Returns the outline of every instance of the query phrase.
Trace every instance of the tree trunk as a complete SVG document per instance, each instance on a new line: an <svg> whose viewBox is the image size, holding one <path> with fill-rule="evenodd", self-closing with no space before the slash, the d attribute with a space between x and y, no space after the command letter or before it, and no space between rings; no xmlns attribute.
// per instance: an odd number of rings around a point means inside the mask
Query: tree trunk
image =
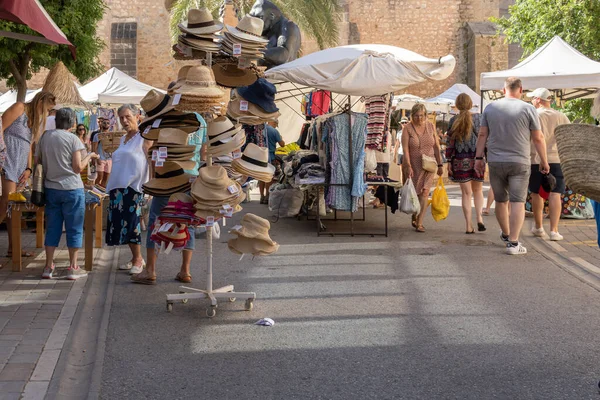
<svg viewBox="0 0 600 400"><path fill-rule="evenodd" d="M27 82L23 80L19 81L21 82L17 82L17 101L20 102L25 102L27 90Z"/></svg>
<svg viewBox="0 0 600 400"><path fill-rule="evenodd" d="M17 102L25 102L27 91L27 78L30 60L30 54L28 48L24 53L20 55L16 61L9 60L9 66L14 79L15 79L17 90Z"/></svg>

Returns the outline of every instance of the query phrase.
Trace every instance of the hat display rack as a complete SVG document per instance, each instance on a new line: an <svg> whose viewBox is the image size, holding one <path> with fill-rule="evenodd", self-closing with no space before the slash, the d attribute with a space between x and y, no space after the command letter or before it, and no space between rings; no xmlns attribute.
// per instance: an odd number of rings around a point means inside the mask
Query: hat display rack
<svg viewBox="0 0 600 400"><path fill-rule="evenodd" d="M225 26L211 17L207 9L189 11L187 20L179 26L181 34L176 45L174 59L199 60L201 65L183 66L179 72L176 84L169 89L168 100L160 101L164 109L153 112L154 120L145 121L143 137L157 141L154 158L175 163L183 161L173 149L186 153L177 133L163 128L163 122L173 129L185 129L176 122L183 114L200 113L207 123L207 160L198 177L189 179L191 196L195 211L194 215L206 229L207 278L205 290L180 285L178 294L167 294L167 310L171 312L174 302L186 302L191 299L210 299L207 317L215 317L219 298L232 302L245 298L245 310L252 310L256 294L252 292L234 292L233 284L213 289L213 238L219 235L219 221L223 223L241 210L241 204L246 195L237 179L248 176L262 180L271 180L273 174L266 149L251 147L242 154L239 150L247 141L241 123L264 123L279 116L278 110L272 108L270 87L265 91L265 79L259 79L260 69L255 62L263 56L266 40L261 38L263 21L249 16L243 18L236 27ZM236 254L268 255L276 252L279 246L268 235L270 225L268 221L247 213L239 226L234 227L231 233L236 236L227 246ZM173 197L167 212L176 220L165 218L166 223L180 222L168 226L156 234L156 240L167 239L173 249L182 248L185 238L181 228L187 221L181 219L182 215L189 219L189 205L184 206ZM230 114L231 103L221 103L226 94L223 88L236 90L234 101L239 108ZM213 158L234 154L230 167L213 164ZM177 165L169 165L167 177ZM238 88L248 99L237 93ZM160 190L161 184L152 186Z"/></svg>

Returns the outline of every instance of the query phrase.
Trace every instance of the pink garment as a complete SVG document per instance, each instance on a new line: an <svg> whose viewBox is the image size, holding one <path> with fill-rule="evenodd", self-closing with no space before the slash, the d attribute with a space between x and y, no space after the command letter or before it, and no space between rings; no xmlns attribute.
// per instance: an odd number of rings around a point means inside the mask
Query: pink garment
<svg viewBox="0 0 600 400"><path fill-rule="evenodd" d="M331 92L327 91L320 90L312 93L311 110L311 116L318 116L323 115L329 112L331 101Z"/></svg>

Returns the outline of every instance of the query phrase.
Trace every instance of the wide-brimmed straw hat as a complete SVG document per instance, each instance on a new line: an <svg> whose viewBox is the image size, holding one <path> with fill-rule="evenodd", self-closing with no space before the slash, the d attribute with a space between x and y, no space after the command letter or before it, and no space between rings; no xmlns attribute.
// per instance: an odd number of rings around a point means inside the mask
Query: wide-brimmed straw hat
<svg viewBox="0 0 600 400"><path fill-rule="evenodd" d="M192 96L206 98L215 98L219 99L223 97L225 93L217 86L212 70L206 66L194 66L188 70L185 81L173 91L184 96Z"/></svg>
<svg viewBox="0 0 600 400"><path fill-rule="evenodd" d="M194 170L197 166L197 162L190 160L184 161L165 161L162 167L155 167L155 172L160 175L163 176L168 173L182 169L185 170Z"/></svg>
<svg viewBox="0 0 600 400"><path fill-rule="evenodd" d="M159 130L156 142L157 145L175 145L186 146L188 143L189 133L186 132L180 129L172 128L163 128Z"/></svg>
<svg viewBox="0 0 600 400"><path fill-rule="evenodd" d="M246 100L263 109L267 113L273 113L279 110L275 103L275 96L277 92L275 85L263 78L259 78L256 82L248 86L241 87L237 89L237 94Z"/></svg>
<svg viewBox="0 0 600 400"><path fill-rule="evenodd" d="M216 82L220 85L230 88L235 88L241 86L245 86L250 85L258 79L256 72L252 69L240 69L237 64L228 62L230 63L215 63L212 67Z"/></svg>
<svg viewBox="0 0 600 400"><path fill-rule="evenodd" d="M240 129L233 137L223 138L215 142L209 144L207 151L210 155L214 157L229 154L233 152L242 148L246 142L246 138L245 131Z"/></svg>
<svg viewBox="0 0 600 400"><path fill-rule="evenodd" d="M192 48L193 49L209 52L217 52L220 50L221 46L220 42L216 42L212 39L207 39L181 35L177 38L179 42Z"/></svg>
<svg viewBox="0 0 600 400"><path fill-rule="evenodd" d="M270 225L269 221L254 214L246 214L242 219L240 227L232 230L229 232L239 237L229 240L228 247L233 251L239 254L268 255L278 251L279 245L270 238L269 233Z"/></svg>
<svg viewBox="0 0 600 400"><path fill-rule="evenodd" d="M229 178L225 169L219 166L208 166L200 169L198 176L192 185L191 194L196 201L195 205L197 209L202 209L202 203L207 202L210 207L227 204L233 206L241 203L245 198L245 194L239 184Z"/></svg>
<svg viewBox="0 0 600 400"><path fill-rule="evenodd" d="M250 239L242 237L234 238L228 241L228 248L234 253L239 255L244 254L251 254L254 256L263 256L270 255L274 253L279 249L279 245L276 243L273 245L267 243L263 241Z"/></svg>
<svg viewBox="0 0 600 400"><path fill-rule="evenodd" d="M224 139L235 136L242 128L241 124L235 125L231 122L231 120L224 116L216 118L207 124L207 139L209 144Z"/></svg>
<svg viewBox="0 0 600 400"><path fill-rule="evenodd" d="M179 29L184 32L192 34L206 34L215 33L223 29L223 24L215 21L208 8L207 7L199 9L190 9L188 12L188 19L182 23L178 25Z"/></svg>
<svg viewBox="0 0 600 400"><path fill-rule="evenodd" d="M241 157L233 160L232 167L241 174L253 177L265 182L269 182L272 180L275 169L273 165L269 163L269 156L267 148L262 148L253 143L249 143L245 149Z"/></svg>
<svg viewBox="0 0 600 400"><path fill-rule="evenodd" d="M172 110L159 116L160 120L158 127L154 127L155 121L153 120L144 121L138 126L143 138L150 140L156 140L158 137L158 130L165 128L175 128L183 130L189 133L197 131L200 127L200 122L193 112L185 111ZM145 130L150 127L149 131Z"/></svg>
<svg viewBox="0 0 600 400"><path fill-rule="evenodd" d="M251 15L245 15L239 22L236 27L226 25L226 30L237 39L245 41L261 43L267 44L269 40L262 38L262 32L264 27L264 23L262 19L250 16Z"/></svg>
<svg viewBox="0 0 600 400"><path fill-rule="evenodd" d="M163 115L174 110L174 106L172 105L173 99L172 97L165 93L161 93L154 89L151 89L140 102L140 104L146 115L146 118L142 122L143 126Z"/></svg>
<svg viewBox="0 0 600 400"><path fill-rule="evenodd" d="M151 179L145 184L143 186L143 192L152 195L164 196L173 194L179 192L184 192L188 191L191 184L190 181L195 176L185 173L182 168L177 170L171 171L163 174L157 173L155 174L155 178Z"/></svg>

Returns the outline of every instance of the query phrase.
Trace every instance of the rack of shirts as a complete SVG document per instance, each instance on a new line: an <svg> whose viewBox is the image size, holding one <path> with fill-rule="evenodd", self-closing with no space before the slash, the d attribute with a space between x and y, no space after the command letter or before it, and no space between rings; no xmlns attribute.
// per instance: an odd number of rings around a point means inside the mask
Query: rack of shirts
<svg viewBox="0 0 600 400"><path fill-rule="evenodd" d="M309 93L304 96L302 103L302 112L305 116L309 117L313 117L320 116L326 114L330 111L331 101L331 92L324 90L318 90Z"/></svg>
<svg viewBox="0 0 600 400"><path fill-rule="evenodd" d="M378 96L373 96L365 98L365 109L368 116L367 139L366 144L368 148L382 152L386 151L387 144L386 135L389 134L390 120L390 113L392 96L389 94Z"/></svg>

